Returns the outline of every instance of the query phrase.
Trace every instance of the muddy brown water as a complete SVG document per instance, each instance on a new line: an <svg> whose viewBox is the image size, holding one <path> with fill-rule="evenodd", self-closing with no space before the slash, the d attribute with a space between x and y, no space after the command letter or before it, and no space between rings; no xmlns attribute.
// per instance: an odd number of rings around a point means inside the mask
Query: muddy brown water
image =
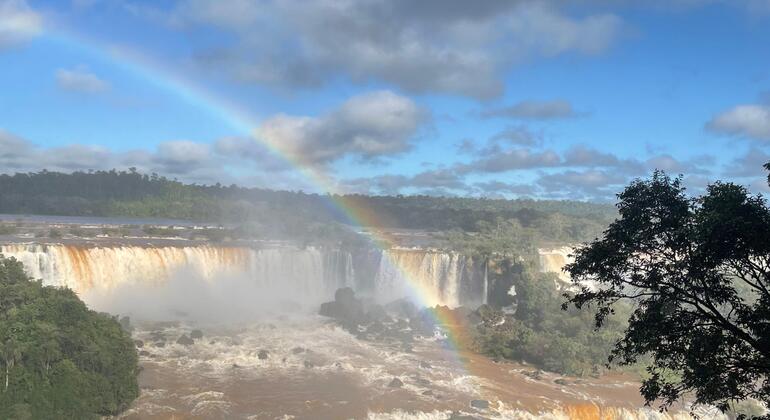
<svg viewBox="0 0 770 420"><path fill-rule="evenodd" d="M662 414L644 407L638 392L638 384L631 376L615 374L596 379L565 378L551 373L533 375L534 367L510 363L499 363L477 354L448 350L441 339L417 340L410 352L397 343L362 341L317 317L292 318L232 328L203 327L204 337L188 347L175 342L180 335L189 333L191 326L177 325L140 329L133 335L144 342L140 377L141 395L122 419L448 419L453 413L492 419L647 419L690 418L686 413ZM483 403L470 404L474 400L485 400L488 406ZM267 358L260 357L260 352L266 352Z"/></svg>

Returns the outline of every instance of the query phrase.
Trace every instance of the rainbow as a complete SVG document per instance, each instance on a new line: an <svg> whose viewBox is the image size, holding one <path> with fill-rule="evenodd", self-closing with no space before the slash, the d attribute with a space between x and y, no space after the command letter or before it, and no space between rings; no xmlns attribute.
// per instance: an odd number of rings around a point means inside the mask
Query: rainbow
<svg viewBox="0 0 770 420"><path fill-rule="evenodd" d="M104 43L61 28L47 30L42 36L49 41L107 62L152 85L179 98L217 118L228 125L239 135L245 135L262 145L275 157L288 164L306 179L326 197L329 208L339 214L351 225L365 229L372 244L383 250L391 248L396 244L392 236L376 227L384 225L376 211L361 198L346 194L338 189L336 182L309 162L303 160L301 156L286 149L284 145L264 139L258 132L259 122L251 116L249 112L163 66L138 52ZM467 337L460 328L461 320L455 318L453 312L439 309L430 311L437 323L445 327L451 358L467 371L467 365L459 355L460 351L468 345L462 337ZM392 258L385 262L390 264L409 285L411 298L429 307L429 293L406 267L402 267Z"/></svg>

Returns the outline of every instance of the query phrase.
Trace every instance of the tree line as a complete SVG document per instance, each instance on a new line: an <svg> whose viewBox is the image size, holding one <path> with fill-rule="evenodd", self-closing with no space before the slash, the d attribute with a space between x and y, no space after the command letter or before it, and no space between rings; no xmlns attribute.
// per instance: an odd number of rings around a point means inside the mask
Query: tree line
<svg viewBox="0 0 770 420"><path fill-rule="evenodd" d="M512 200L458 197L346 195L342 196L242 187L236 186L188 184L153 174L142 174L133 169L126 171L104 171L63 173L46 171L0 175L0 213L15 214L38 214L90 216L155 217L220 223L237 224L256 235L298 237L327 224L352 224L344 213L331 202L340 202L361 206L376 211L377 226L366 227L439 231L479 232L487 224L498 224L500 220L517 224L523 228L543 232L542 236L561 241L574 242L592 239L614 217L615 211L608 205L571 201L519 199Z"/></svg>

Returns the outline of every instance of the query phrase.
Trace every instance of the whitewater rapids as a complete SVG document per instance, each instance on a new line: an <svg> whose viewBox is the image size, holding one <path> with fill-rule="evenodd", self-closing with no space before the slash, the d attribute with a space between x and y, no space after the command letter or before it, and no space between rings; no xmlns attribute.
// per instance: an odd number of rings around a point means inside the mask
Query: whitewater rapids
<svg viewBox="0 0 770 420"><path fill-rule="evenodd" d="M690 419L686 413L664 414L642 408L636 384L623 377L584 380L543 373L533 376L534 368L514 364L496 363L474 354L456 354L439 338L416 340L408 352L397 342L374 342L361 340L320 317L311 315L280 316L240 327L203 327L182 323L143 323L133 336L142 342L141 396L121 419L142 419L198 418L203 419L449 419L453 416L470 415L490 419ZM204 336L188 346L176 343L177 338L200 327ZM489 407L474 408L470 405L472 400L485 400ZM397 387L390 385L396 378L403 384ZM723 418L713 412L707 418Z"/></svg>

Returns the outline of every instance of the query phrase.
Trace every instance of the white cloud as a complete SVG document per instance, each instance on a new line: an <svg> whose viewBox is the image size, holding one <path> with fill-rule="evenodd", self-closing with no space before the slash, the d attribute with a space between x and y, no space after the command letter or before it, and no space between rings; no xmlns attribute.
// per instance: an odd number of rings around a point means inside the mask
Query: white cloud
<svg viewBox="0 0 770 420"><path fill-rule="evenodd" d="M542 120L570 118L578 116L570 102L563 100L554 100L546 101L526 100L507 107L497 108L485 110L480 113L481 117L488 118L496 117L501 118L524 119Z"/></svg>
<svg viewBox="0 0 770 420"><path fill-rule="evenodd" d="M31 9L25 0L0 0L0 51L4 48L12 47L24 42L40 34L43 29L43 21L40 15Z"/></svg>
<svg viewBox="0 0 770 420"><path fill-rule="evenodd" d="M710 121L706 124L706 128L711 131L722 134L758 140L770 141L770 106L764 105L750 105L739 105L717 115Z"/></svg>
<svg viewBox="0 0 770 420"><path fill-rule="evenodd" d="M726 167L725 173L730 176L737 177L753 177L765 174L765 171L762 166L770 161L770 153L755 147L751 147L745 154L736 158Z"/></svg>
<svg viewBox="0 0 770 420"><path fill-rule="evenodd" d="M309 2L298 0L237 0L225 2L217 0L186 0L179 3L169 19L175 27L186 29L200 25L212 26L235 35L236 43L227 42L196 54L202 63L230 72L239 80L271 85L314 86L341 75L358 82L382 81L414 93L437 92L481 98L498 97L504 90L503 75L508 68L532 56L552 56L568 52L595 54L607 49L618 36L622 23L619 17L608 14L589 14L584 17L572 17L560 8L535 0L506 1L402 0L326 0Z"/></svg>
<svg viewBox="0 0 770 420"><path fill-rule="evenodd" d="M510 37L514 43L520 45L522 50L534 50L543 55L551 56L569 51L576 51L588 54L596 54L606 49L614 40L620 31L622 23L620 18L611 14L601 14L591 15L581 19L577 19L566 16L545 2L527 2L520 7L517 14L513 14L508 24L511 33Z"/></svg>
<svg viewBox="0 0 770 420"><path fill-rule="evenodd" d="M347 156L367 160L394 155L408 150L411 146L411 141L427 118L426 112L408 98L386 91L378 91L360 95L349 99L338 108L329 113L318 117L279 115L266 119L259 127L258 135L275 147L296 159L311 164L325 164Z"/></svg>
<svg viewBox="0 0 770 420"><path fill-rule="evenodd" d="M88 70L86 67L81 66L71 69L58 69L55 74L55 78L58 86L62 89L69 91L88 93L100 93L109 90L110 85Z"/></svg>
<svg viewBox="0 0 770 420"><path fill-rule="evenodd" d="M167 172L178 174L184 174L207 165L213 159L211 148L206 144L198 143L186 140L177 140L159 143L154 161L164 167Z"/></svg>
<svg viewBox="0 0 770 420"><path fill-rule="evenodd" d="M569 170L551 174L544 174L536 181L544 194L555 198L572 199L609 200L629 181L628 176L612 171L590 169L582 171Z"/></svg>
<svg viewBox="0 0 770 420"><path fill-rule="evenodd" d="M520 148L509 150L500 150L489 156L482 157L467 164L461 164L457 165L457 170L462 173L495 173L512 171L514 170L553 167L561 165L562 161L561 157L555 152L551 150L541 151L532 151L528 149Z"/></svg>

